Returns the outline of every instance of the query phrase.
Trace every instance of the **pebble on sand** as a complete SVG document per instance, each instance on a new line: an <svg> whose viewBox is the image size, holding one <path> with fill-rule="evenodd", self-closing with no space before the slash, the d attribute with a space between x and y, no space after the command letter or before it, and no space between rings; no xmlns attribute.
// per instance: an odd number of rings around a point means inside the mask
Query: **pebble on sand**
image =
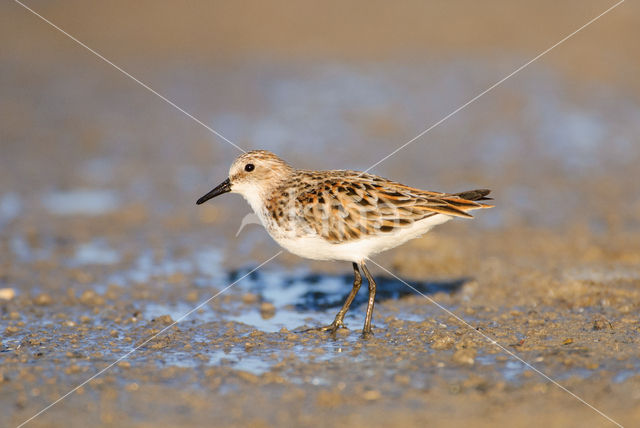
<svg viewBox="0 0 640 428"><path fill-rule="evenodd" d="M608 328L613 329L613 327L611 323L607 320L603 318L596 318L593 320L593 324L592 329L597 331L598 330L603 330Z"/></svg>
<svg viewBox="0 0 640 428"><path fill-rule="evenodd" d="M472 365L475 363L476 351L475 349L468 348L464 348L458 350L453 354L452 359L455 363L465 365Z"/></svg>
<svg viewBox="0 0 640 428"><path fill-rule="evenodd" d="M34 304L41 306L46 306L51 304L52 303L52 299L48 294L44 293L40 294L34 298Z"/></svg>
<svg viewBox="0 0 640 428"><path fill-rule="evenodd" d="M373 401L377 400L381 398L381 394L380 391L376 390L368 390L363 393L363 398L368 401Z"/></svg>
<svg viewBox="0 0 640 428"><path fill-rule="evenodd" d="M268 302L262 302L260 306L260 312L263 319L269 319L275 316L276 309L274 305L272 303Z"/></svg>
<svg viewBox="0 0 640 428"><path fill-rule="evenodd" d="M242 298L243 303L247 304L251 304L255 303L259 300L259 296L253 293L247 293L243 295Z"/></svg>
<svg viewBox="0 0 640 428"><path fill-rule="evenodd" d="M430 345L432 349L437 350L444 350L451 349L456 341L452 337L444 333L437 333L432 336Z"/></svg>
<svg viewBox="0 0 640 428"><path fill-rule="evenodd" d="M165 314L152 319L152 322L167 325L174 323L174 321L170 315L166 314Z"/></svg>
<svg viewBox="0 0 640 428"><path fill-rule="evenodd" d="M0 289L0 300L7 300L5 301L11 300L15 297L16 293L14 289L12 288L4 288Z"/></svg>

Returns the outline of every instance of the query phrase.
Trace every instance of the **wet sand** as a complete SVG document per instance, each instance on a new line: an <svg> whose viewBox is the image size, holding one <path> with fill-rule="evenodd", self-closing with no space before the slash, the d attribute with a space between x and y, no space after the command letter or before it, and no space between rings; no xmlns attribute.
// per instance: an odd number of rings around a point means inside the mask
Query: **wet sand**
<svg viewBox="0 0 640 428"><path fill-rule="evenodd" d="M167 426L186 423L226 425L362 425L421 424L427 421L448 427L460 424L529 426L541 422L556 426L607 425L597 414L480 336L476 328L607 414L629 427L638 417L638 330L637 247L610 257L600 250L607 245L625 249L623 242L610 242L584 249L587 259L553 261L557 254L571 254L584 235L563 239L520 230L506 235L530 245L505 244L505 235L468 242L468 234L450 230L427 237L394 254L387 263L400 275L412 279L411 284L470 323L471 329L398 282L379 274L380 291L374 319L375 337L364 342L359 336L366 299L361 295L346 320L350 330L340 331L334 339L322 333L296 331L330 321L349 285L350 277L267 266L153 340L33 423L37 426L97 424ZM34 271L12 271L12 283L34 283L40 286L3 304L2 390L5 424L14 425L117 359L245 272L246 268L215 281L195 267L180 268L183 259L154 257L122 272L124 286L98 279L120 269L120 265L63 269L41 260Z"/></svg>
<svg viewBox="0 0 640 428"><path fill-rule="evenodd" d="M237 151L115 71L15 8L0 5L22 38L13 38L1 55L0 258L0 426L16 426L144 342L141 347L26 426L370 426L421 425L446 426L615 426L607 419L485 338L483 333L619 423L631 427L640 419L640 198L638 182L640 103L632 74L639 56L626 55L637 35L632 6L595 26L565 49L536 64L373 171L413 186L446 191L488 186L494 190L496 208L477 213L477 219L453 221L404 246L375 259L428 297L424 297L379 269L371 268L379 283L372 339L359 338L367 299L363 288L336 337L303 329L330 323L352 285L349 264L309 262L284 253L254 273L248 273L279 250L261 227L250 225L235 235L249 206L232 194L198 208L194 201L222 179ZM138 7L125 17L116 5L107 11L33 4L73 29L77 35L243 147L271 149L300 168L366 168L531 57L558 35L575 28L608 6L595 1L579 10L553 14L546 3L535 13L525 6L511 6L529 25L551 15L543 30L499 43L514 24L486 11L465 15L468 33L444 39L442 50L426 59L409 55L435 45L437 14L420 30L400 32L376 48L375 36L366 47L313 40L306 32L297 40L285 29L264 40L261 29L212 50L210 59L187 37L150 39L146 23L136 30ZM98 16L123 28L109 39L96 21ZM345 37L371 25L363 19L349 32L343 28L331 37ZM230 285L234 285L174 326L170 324ZM329 21L341 14L329 7L317 19ZM154 10L160 28L169 23L166 11ZM188 25L177 19L173 33L189 34ZM389 54L406 39L413 40L399 56ZM382 23L384 14L374 6L372 21ZM388 25L412 15L410 6ZM290 12L291 16L314 16L312 10ZM505 26L482 26L491 18ZM424 46L414 40L420 35L431 41ZM428 299L463 318L461 322ZM227 37L240 29L224 26ZM183 22L195 22L190 10Z"/></svg>

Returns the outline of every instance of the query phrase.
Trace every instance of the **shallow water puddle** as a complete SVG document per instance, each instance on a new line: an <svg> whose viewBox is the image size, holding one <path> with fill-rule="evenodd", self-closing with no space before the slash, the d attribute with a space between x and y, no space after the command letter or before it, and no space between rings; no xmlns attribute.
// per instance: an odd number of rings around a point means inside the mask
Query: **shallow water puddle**
<svg viewBox="0 0 640 428"><path fill-rule="evenodd" d="M118 263L120 260L120 253L109 247L103 240L96 239L87 243L81 244L76 248L75 254L71 263L73 266L94 265L112 265Z"/></svg>
<svg viewBox="0 0 640 428"><path fill-rule="evenodd" d="M315 313L303 312L283 308L277 309L273 316L265 317L259 310L253 309L238 315L228 317L229 320L245 324L254 327L259 330L265 332L276 332L285 328L292 331L313 324L314 320L321 319L327 315L320 313Z"/></svg>
<svg viewBox="0 0 640 428"><path fill-rule="evenodd" d="M521 382L523 373L531 369L521 362L514 359L510 359L506 361L502 362L497 361L495 354L486 354L476 357L476 361L481 365L491 367L499 371L504 380L511 383Z"/></svg>
<svg viewBox="0 0 640 428"><path fill-rule="evenodd" d="M407 332L433 316L433 311L398 300L416 293L403 284L388 278L378 278L379 288L374 324L378 333L374 340L381 340L387 345L371 347L359 337L366 305L367 293L365 287L361 290L345 320L350 331L339 334L337 338L313 333L289 333L306 328L329 324L351 289L351 275L320 275L300 269L291 271L273 267L268 270L253 273L222 295L225 304L214 301L194 311L179 324L182 339L168 339L166 346L128 357L133 363L151 358L163 367L195 368L213 366L242 371L259 376L272 370L292 383L333 384L331 369L322 375L310 375L308 371L295 368L316 362L328 361L336 364L349 363L365 367L379 365L379 358L392 347L414 335L385 338L385 329L392 328ZM138 323L121 326L111 322L120 312L113 317L90 311L86 306L74 306L66 308L68 319L79 325L81 317L94 319L91 325L107 328L95 334L88 333L73 349L74 355L88 356L104 345L105 361L117 358L133 347L122 340L129 337L137 341L134 329L156 321L167 315L174 321L178 321L208 297L203 292L212 282L208 275L215 273L223 278L220 282L227 285L243 275L243 270L224 274L219 268L220 254L212 249L194 263L186 257L156 260L150 252L144 253L132 262L131 267L108 275L126 282L134 278L142 280L178 272L186 273L201 292L199 301L186 301L174 295L170 300L163 294L145 299L134 299L128 302L135 311L140 310ZM416 388L423 388L430 384L434 367L443 367L435 372L454 380L469 375L467 371L449 362L454 350L434 351L428 341L419 341L414 349L417 353L426 355L426 369L420 376L409 379ZM498 359L496 354L486 354L481 347L475 359L474 371L490 378L498 377L509 383L519 384L530 378L525 373L531 369L512 359ZM609 368L614 383L623 382L637 373L640 365L621 369L617 367L560 369L552 368L560 381L572 377L589 378ZM113 256L104 241L95 240L77 246L71 260L79 264L107 264ZM27 316L30 331L46 330L50 340L56 340L56 334L64 342L69 334L76 333L72 328L51 327L51 321L36 314ZM465 282L461 280L413 284L424 293L440 292L455 293ZM6 355L16 350L28 336L17 334L3 339L1 352ZM386 369L385 376L392 378L401 372L403 361ZM102 284L90 287L102 296L106 292ZM115 329L118 335L112 340L108 337L109 329ZM273 305L270 311L260 310L264 302ZM222 335L229 328L233 331L228 341ZM449 330L445 324L433 324L433 328ZM535 363L536 368L546 371L545 363ZM286 338L287 334L300 334L300 339ZM387 317L402 322L395 326ZM287 358L291 359L284 368L281 361ZM193 350L182 349L187 344L193 345ZM152 328L159 330L166 324L158 324ZM443 361L443 366L435 365L436 360ZM469 322L484 321L480 318ZM265 335L253 335L257 331Z"/></svg>

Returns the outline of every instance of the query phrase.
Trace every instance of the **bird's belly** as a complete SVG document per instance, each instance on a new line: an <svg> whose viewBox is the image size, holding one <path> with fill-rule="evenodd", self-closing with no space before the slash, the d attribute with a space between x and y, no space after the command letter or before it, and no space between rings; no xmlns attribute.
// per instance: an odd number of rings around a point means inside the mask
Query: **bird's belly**
<svg viewBox="0 0 640 428"><path fill-rule="evenodd" d="M271 234L277 243L290 252L302 257L317 260L340 260L356 262L361 262L370 256L398 246L427 232L433 227L448 221L451 217L446 215L438 214L392 232L380 232L376 235L370 235L360 239L339 243L333 243L317 235L308 235L297 237Z"/></svg>

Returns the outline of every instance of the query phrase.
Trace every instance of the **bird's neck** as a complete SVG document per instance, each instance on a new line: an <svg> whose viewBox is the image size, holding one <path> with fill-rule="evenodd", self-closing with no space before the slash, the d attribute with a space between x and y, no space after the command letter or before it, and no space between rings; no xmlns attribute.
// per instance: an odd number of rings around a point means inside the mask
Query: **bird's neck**
<svg viewBox="0 0 640 428"><path fill-rule="evenodd" d="M269 201L277 190L281 183L273 184L269 186L263 186L257 185L247 188L242 189L241 194L249 204L254 212L261 220L263 224L266 228L268 217L267 208L266 206Z"/></svg>

